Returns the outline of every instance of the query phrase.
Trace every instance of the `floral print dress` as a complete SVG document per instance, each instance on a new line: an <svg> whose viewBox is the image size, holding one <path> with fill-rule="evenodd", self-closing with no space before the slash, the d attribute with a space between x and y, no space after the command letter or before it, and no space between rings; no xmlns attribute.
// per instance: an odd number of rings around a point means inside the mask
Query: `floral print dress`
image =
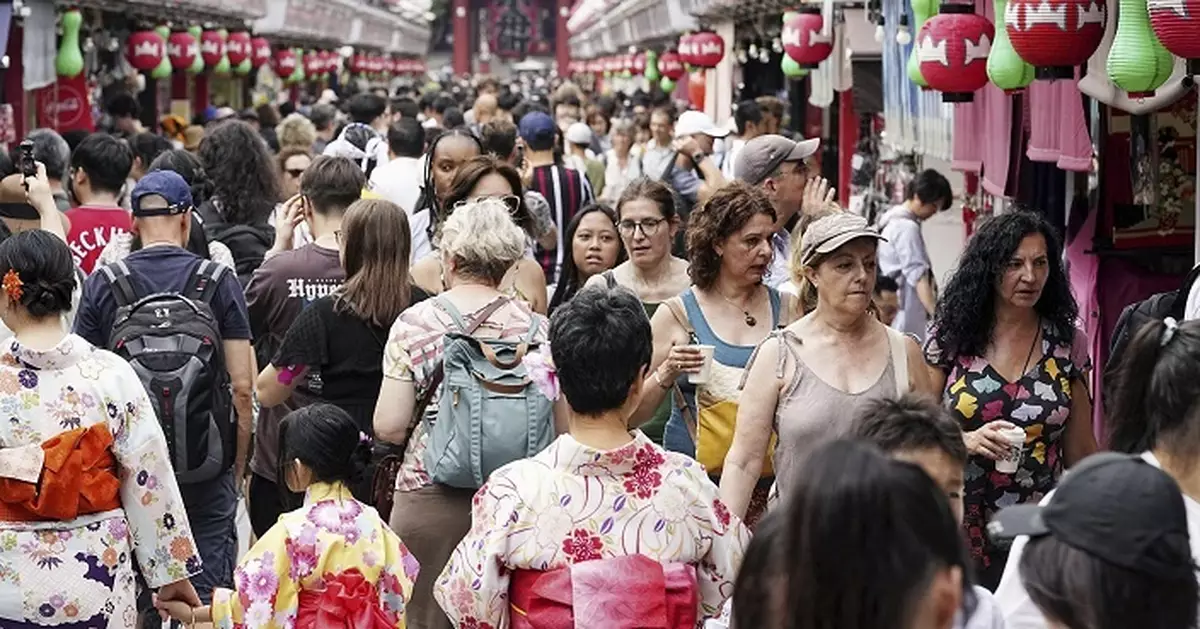
<svg viewBox="0 0 1200 629"><path fill-rule="evenodd" d="M640 554L662 562L691 563L697 570L701 618L715 616L732 593L733 583L750 536L747 528L718 500L717 489L696 461L684 455L669 452L652 443L643 433L635 430L633 442L616 450L602 451L588 447L565 434L540 453L497 470L474 497L472 528L458 546L435 586L435 598L456 627L504 629L510 625L509 589L512 571L520 569L546 571L590 560Z"/></svg>
<svg viewBox="0 0 1200 629"><path fill-rule="evenodd" d="M0 474L7 481L17 473L10 457L26 446L37 446L67 431L105 424L112 437L111 451L118 467L120 508L78 517L68 521L0 522L0 625L6 629L39 627L128 628L136 624L135 558L146 583L155 588L193 576L202 568L170 462L165 438L137 376L126 362L110 352L95 348L82 338L71 334L50 350L34 350L11 340L0 361Z"/></svg>
<svg viewBox="0 0 1200 629"><path fill-rule="evenodd" d="M1003 569L1009 548L992 543L986 532L987 524L998 510L1016 504L1037 503L1055 487L1063 469L1063 436L1072 408L1072 383L1091 371L1083 334L1077 332L1069 339L1044 321L1041 339L1042 357L1017 381L1009 382L983 357L960 356L950 366L943 404L961 424L964 432L975 431L991 421L1004 420L1025 429L1026 439L1022 460L1016 474L997 473L994 461L978 455L970 456L965 472L964 523L972 557L984 576ZM941 354L932 332L924 348L928 360Z"/></svg>
<svg viewBox="0 0 1200 629"><path fill-rule="evenodd" d="M212 609L213 624L218 629L279 629L296 627L305 593L330 590L332 585L345 583L344 575L350 572L370 586L372 591L358 598L379 606L393 627L402 629L406 626L405 606L419 571L415 558L372 508L354 499L349 488L339 483L316 483L308 488L303 507L286 514L253 546L233 573L236 590L218 589L214 591ZM352 616L357 610L346 608L343 612Z"/></svg>

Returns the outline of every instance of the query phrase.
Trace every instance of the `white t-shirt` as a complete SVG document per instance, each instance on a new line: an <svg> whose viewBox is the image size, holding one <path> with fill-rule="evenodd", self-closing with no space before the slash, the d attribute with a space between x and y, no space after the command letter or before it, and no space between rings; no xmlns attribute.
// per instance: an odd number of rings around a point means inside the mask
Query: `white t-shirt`
<svg viewBox="0 0 1200 629"><path fill-rule="evenodd" d="M370 179L371 189L385 199L399 206L407 212L411 218L420 195L424 172L423 167L424 163L422 158L398 157L373 169Z"/></svg>
<svg viewBox="0 0 1200 629"><path fill-rule="evenodd" d="M995 594L996 603L999 607L1008 629L1049 629L1049 624L1033 603L1025 589L1020 576L1020 561L1029 538L1025 535L1015 539L1002 577ZM1200 562L1200 503L1185 494L1183 497L1187 516L1190 541L1193 558ZM1143 460L1160 469L1162 465L1151 452L1142 453ZM1046 505L1052 499L1054 492L1050 492L1039 504Z"/></svg>

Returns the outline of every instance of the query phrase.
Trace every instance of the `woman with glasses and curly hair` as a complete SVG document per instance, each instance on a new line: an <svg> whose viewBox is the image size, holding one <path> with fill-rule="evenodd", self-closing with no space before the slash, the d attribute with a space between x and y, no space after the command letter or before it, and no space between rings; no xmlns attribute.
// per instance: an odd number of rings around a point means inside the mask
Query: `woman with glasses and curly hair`
<svg viewBox="0 0 1200 629"><path fill-rule="evenodd" d="M536 312L544 314L548 311L547 291L544 273L533 259L533 234L537 233L536 221L525 204L520 175L513 166L491 155L483 155L469 160L460 167L443 199L442 211L434 230L434 248L439 248L441 226L455 209L469 203L485 199L498 199L507 207L513 220L526 234L526 255L509 269L500 286L501 291L528 304ZM413 267L413 278L417 285L433 296L445 290L444 271L441 256L433 255L422 260Z"/></svg>

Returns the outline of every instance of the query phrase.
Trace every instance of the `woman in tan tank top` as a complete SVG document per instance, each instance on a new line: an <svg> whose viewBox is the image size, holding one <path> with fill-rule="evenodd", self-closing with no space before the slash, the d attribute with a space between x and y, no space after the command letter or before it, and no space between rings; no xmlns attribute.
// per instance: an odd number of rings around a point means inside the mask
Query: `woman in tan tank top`
<svg viewBox="0 0 1200 629"><path fill-rule="evenodd" d="M762 341L745 374L732 446L726 458L720 488L721 497L736 516L744 514L771 438L778 434L774 463L782 494L800 462L815 448L846 433L858 406L871 399L894 397L911 390L931 391L918 344L881 324L870 310L876 274L876 249L880 236L863 218L843 211L815 220L805 232L792 264L803 272L802 298L815 298L816 308L803 318Z"/></svg>

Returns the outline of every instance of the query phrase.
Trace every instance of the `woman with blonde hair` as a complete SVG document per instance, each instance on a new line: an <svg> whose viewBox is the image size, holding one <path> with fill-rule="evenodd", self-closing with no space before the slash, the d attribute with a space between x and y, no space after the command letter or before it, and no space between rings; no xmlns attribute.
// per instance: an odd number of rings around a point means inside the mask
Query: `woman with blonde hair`
<svg viewBox="0 0 1200 629"><path fill-rule="evenodd" d="M470 529L473 490L434 483L424 465L431 421L438 411L439 377L445 334L462 331L455 318L471 322L473 337L544 345L547 338L548 321L525 303L502 292L501 284L511 268L526 255L526 232L514 222L509 205L502 199L482 198L458 205L441 226L438 252L446 289L436 298L418 303L403 312L391 328L383 360L384 377L375 411L374 428L377 439L402 446L404 454L395 485L395 502L391 514L391 527L413 550L421 568L408 609L410 626L422 629L449 629L452 625L433 598L433 585L458 543ZM566 414L560 406L555 409L556 422L565 427ZM428 400L423 415L417 407L417 400Z"/></svg>
<svg viewBox="0 0 1200 629"><path fill-rule="evenodd" d="M276 127L276 135L281 153L289 148L302 148L311 151L317 137L316 127L307 117L298 113L292 113L285 117Z"/></svg>

